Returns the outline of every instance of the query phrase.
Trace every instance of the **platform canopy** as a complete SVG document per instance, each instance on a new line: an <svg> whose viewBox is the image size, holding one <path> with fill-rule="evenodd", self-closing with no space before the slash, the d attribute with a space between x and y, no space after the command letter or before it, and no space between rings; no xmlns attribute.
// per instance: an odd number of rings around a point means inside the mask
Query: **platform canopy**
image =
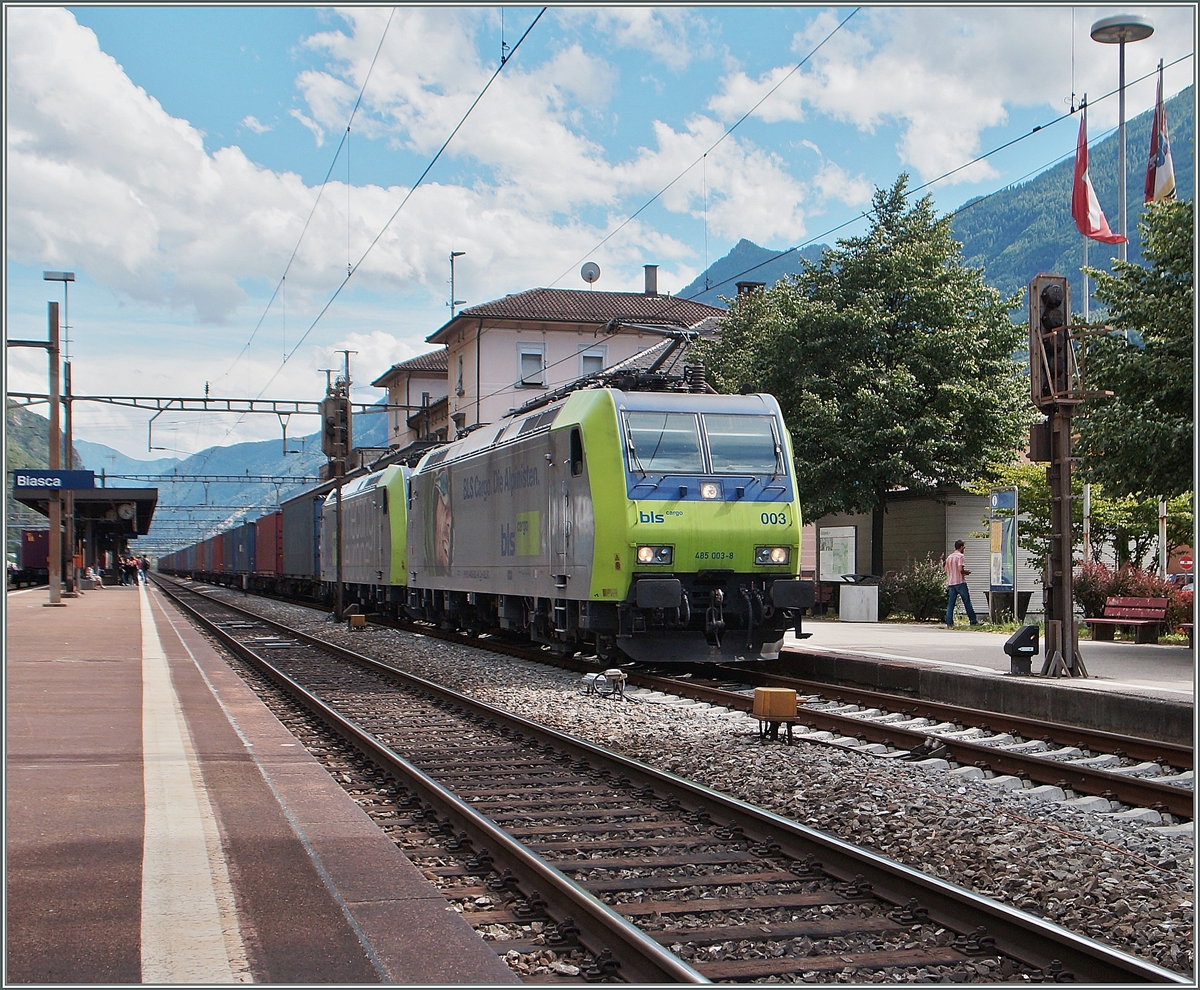
<svg viewBox="0 0 1200 990"><path fill-rule="evenodd" d="M158 497L158 488L94 488L73 490L76 523L94 522L131 537L148 534ZM17 489L16 499L43 515L49 515L49 494L40 491L34 494L32 489Z"/></svg>

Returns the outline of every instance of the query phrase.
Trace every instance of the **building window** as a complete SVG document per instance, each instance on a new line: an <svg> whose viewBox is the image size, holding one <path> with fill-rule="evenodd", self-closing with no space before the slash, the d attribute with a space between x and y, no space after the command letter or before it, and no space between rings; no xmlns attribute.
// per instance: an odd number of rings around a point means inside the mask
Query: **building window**
<svg viewBox="0 0 1200 990"><path fill-rule="evenodd" d="M464 394L464 367L463 358L460 354L457 359L457 375L456 394L460 396Z"/></svg>
<svg viewBox="0 0 1200 990"><path fill-rule="evenodd" d="M580 377L589 377L600 373L606 365L606 354L604 348L593 348L581 353Z"/></svg>
<svg viewBox="0 0 1200 990"><path fill-rule="evenodd" d="M536 345L520 344L519 349L519 373L518 386L523 387L545 387L545 370L544 345Z"/></svg>

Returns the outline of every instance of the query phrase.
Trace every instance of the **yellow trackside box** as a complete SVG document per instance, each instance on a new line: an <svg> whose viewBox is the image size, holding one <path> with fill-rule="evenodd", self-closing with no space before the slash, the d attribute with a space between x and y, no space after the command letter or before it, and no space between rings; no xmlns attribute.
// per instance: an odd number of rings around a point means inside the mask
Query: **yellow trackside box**
<svg viewBox="0 0 1200 990"><path fill-rule="evenodd" d="M797 714L797 695L794 689L766 687L756 687L754 696L753 715L760 717L791 717Z"/></svg>

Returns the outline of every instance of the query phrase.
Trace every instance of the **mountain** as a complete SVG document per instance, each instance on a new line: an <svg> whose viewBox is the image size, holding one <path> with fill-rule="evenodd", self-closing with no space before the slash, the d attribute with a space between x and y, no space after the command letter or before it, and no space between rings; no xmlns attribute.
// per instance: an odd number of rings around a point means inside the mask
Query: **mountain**
<svg viewBox="0 0 1200 990"><path fill-rule="evenodd" d="M201 475L315 478L326 459L321 451L319 431L305 437L288 437L289 454L284 455L281 439L211 447L185 458L136 459L104 444L80 440L75 442L75 466L96 472L97 483L113 487L157 487L159 498L150 534L141 544L169 542L184 545L244 518L253 519L276 508L281 498L303 482L274 483L217 481L207 483L188 479ZM46 418L10 402L7 413L6 456L8 468L48 466L48 422ZM362 447L386 446L388 414L382 409L377 413L358 414L355 419L355 445ZM9 541L14 546L21 528L46 528L46 518L12 500L6 495ZM132 479L122 475L161 475L158 479ZM77 403L76 417L83 411Z"/></svg>
<svg viewBox="0 0 1200 990"><path fill-rule="evenodd" d="M9 471L15 468L47 468L49 463L49 423L48 419L12 402L8 402L6 410L6 465ZM75 466L80 464L80 447L78 441L73 446Z"/></svg>
<svg viewBox="0 0 1200 990"><path fill-rule="evenodd" d="M969 264L984 267L986 281L1007 295L1023 287L1039 272L1053 272L1069 277L1074 311L1082 312L1082 239L1069 212L1074 172L1074 154L1027 181L966 202L954 214L951 223L954 236L963 243L963 253ZM1135 226L1144 208L1143 191L1152 115L1151 110L1127 121L1127 188L1130 240L1126 256L1130 262L1143 263ZM1194 86L1190 86L1165 103L1177 189L1181 198L1191 198L1194 179ZM1118 136L1114 134L1089 147L1089 170L1099 201L1112 228L1117 229L1118 195L1117 184ZM1111 271L1111 260L1117 256L1118 247L1089 240L1089 266ZM1070 129L1069 139L1073 147L1079 124L1059 125Z"/></svg>
<svg viewBox="0 0 1200 990"><path fill-rule="evenodd" d="M721 297L731 298L737 294L736 281L763 282L769 287L785 275L797 272L800 268L800 258L818 261L826 245L810 245L777 258L781 251L762 247L743 237L727 255L715 262L695 280L676 294L682 297L724 308Z"/></svg>
<svg viewBox="0 0 1200 990"><path fill-rule="evenodd" d="M22 406L9 402L6 406L6 467L8 471L20 468L47 468L49 464L49 423L47 418L39 415ZM5 503L7 527L7 551L15 551L21 528L44 529L47 525L46 518L13 499L7 477L5 483ZM74 447L76 466L81 463L79 447L77 443Z"/></svg>
<svg viewBox="0 0 1200 990"><path fill-rule="evenodd" d="M77 439L74 446L81 456L84 467L95 472L98 477L104 472L109 475L126 474L158 474L168 472L179 464L179 458L167 457L144 460L127 456L119 451L106 445ZM119 487L150 487L150 482L127 481L122 480Z"/></svg>
<svg viewBox="0 0 1200 990"><path fill-rule="evenodd" d="M1079 122L1063 123L1066 159L1026 181L966 202L952 215L951 226L968 263L984 269L986 281L1008 295L1023 287L1039 272L1055 272L1069 277L1074 310L1082 311L1082 240L1069 211L1074 172L1074 143ZM799 270L799 258L818 261L826 245L812 245L774 260L779 252L743 239L677 295L723 307L721 298L736 295L736 281L756 281L772 285L781 277ZM1177 188L1182 199L1190 197L1194 180L1194 86L1190 86L1165 102ZM1148 111L1127 121L1127 192L1130 230L1135 232L1128 246L1127 257L1130 262L1143 263L1135 227L1144 207L1142 194L1153 112ZM1114 229L1118 205L1117 175L1118 137L1115 133L1089 147L1089 171L1099 199ZM1111 261L1118 256L1117 246L1089 241L1089 265L1102 270L1111 270Z"/></svg>

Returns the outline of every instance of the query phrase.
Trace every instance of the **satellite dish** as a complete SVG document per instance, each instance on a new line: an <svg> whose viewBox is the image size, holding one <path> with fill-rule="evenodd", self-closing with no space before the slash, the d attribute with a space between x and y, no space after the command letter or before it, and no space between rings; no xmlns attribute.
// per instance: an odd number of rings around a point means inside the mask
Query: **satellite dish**
<svg viewBox="0 0 1200 990"><path fill-rule="evenodd" d="M595 262L587 262L581 267L580 274L584 281L590 284L594 283L599 279L601 272L600 268Z"/></svg>

